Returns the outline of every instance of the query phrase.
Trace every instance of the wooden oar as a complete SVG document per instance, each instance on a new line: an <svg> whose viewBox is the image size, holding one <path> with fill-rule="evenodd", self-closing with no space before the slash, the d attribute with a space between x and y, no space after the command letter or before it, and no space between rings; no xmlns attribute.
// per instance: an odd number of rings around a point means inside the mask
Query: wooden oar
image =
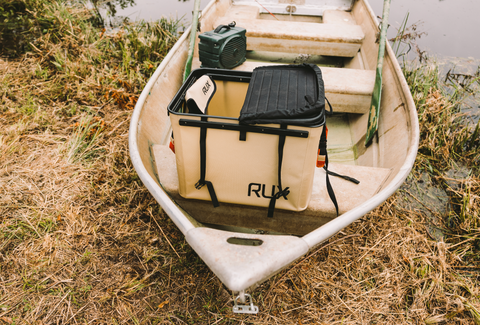
<svg viewBox="0 0 480 325"><path fill-rule="evenodd" d="M201 0L195 0L194 7L191 30L190 31L190 42L187 60L186 62L184 74L184 81L186 80L189 75L191 71L192 62L193 58L194 51L196 38L198 23L198 18Z"/></svg>
<svg viewBox="0 0 480 325"><path fill-rule="evenodd" d="M390 0L384 0L384 1L381 30L379 43L379 47L377 63L375 84L371 102L368 123L365 144L367 147L370 144L372 139L378 128L378 122L380 111L381 98L382 86L382 74L384 58L385 47L387 30L388 26L388 19L390 7Z"/></svg>

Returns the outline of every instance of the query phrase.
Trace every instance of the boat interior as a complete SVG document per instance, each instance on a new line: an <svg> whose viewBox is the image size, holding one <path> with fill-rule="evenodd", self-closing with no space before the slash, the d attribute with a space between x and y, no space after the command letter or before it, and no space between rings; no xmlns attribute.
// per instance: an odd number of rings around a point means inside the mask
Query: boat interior
<svg viewBox="0 0 480 325"><path fill-rule="evenodd" d="M327 116L329 169L335 172L357 178L361 183L355 184L338 177L330 178L339 206L340 215L356 207L375 195L391 182L404 163L410 142L408 100L405 96L405 86L398 78L398 68L392 58L386 55L383 76L384 84L378 134L370 146L364 146L372 94L374 89L378 47L376 42L378 30L370 8L364 1L355 1L349 6L315 12L305 4L305 0L280 0L277 11L267 10L254 1L233 1L222 0L214 3L200 18L201 32L209 31L222 24L228 24L235 20L237 26L247 28L247 60L234 70L252 71L255 67L267 65L313 63L320 67L325 85L325 95L333 108L333 115ZM213 228L255 233L304 235L337 217L334 206L329 197L325 185L325 170L317 167L311 200L306 210L299 212L277 210L274 218L266 218L266 208L223 203L215 209L210 202L183 198L179 194L175 155L168 147L171 132L166 107L182 84L182 74L188 46L186 40L177 51L181 54L171 58L168 66L156 82L164 82L164 78L176 87L153 87L145 103L142 119L151 121L138 136L140 153L148 171L176 203L196 222L208 225ZM209 107L209 114L231 116L238 116L247 90L247 86L234 82L219 82L214 96ZM195 51L192 70L201 66L196 45ZM229 112L221 112L221 107L229 107Z"/></svg>

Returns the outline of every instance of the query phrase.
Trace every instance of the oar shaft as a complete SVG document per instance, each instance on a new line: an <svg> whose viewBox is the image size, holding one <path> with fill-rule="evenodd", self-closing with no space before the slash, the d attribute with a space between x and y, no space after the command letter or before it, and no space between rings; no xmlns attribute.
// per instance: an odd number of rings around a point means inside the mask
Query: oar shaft
<svg viewBox="0 0 480 325"><path fill-rule="evenodd" d="M185 67L184 76L184 80L186 80L190 73L193 59L193 57L195 46L196 37L198 25L198 19L200 7L201 0L195 0L193 16L192 20L192 24L190 32L190 42L187 60Z"/></svg>
<svg viewBox="0 0 480 325"><path fill-rule="evenodd" d="M379 48L377 64L377 72L379 68L381 72L383 66L384 56L386 43L388 24L389 15L390 7L390 1L392 0L385 0L384 2L382 19Z"/></svg>

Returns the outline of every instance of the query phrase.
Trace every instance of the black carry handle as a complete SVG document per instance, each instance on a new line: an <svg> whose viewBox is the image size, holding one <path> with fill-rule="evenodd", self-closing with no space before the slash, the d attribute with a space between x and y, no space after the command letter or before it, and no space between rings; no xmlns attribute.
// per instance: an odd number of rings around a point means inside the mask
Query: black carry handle
<svg viewBox="0 0 480 325"><path fill-rule="evenodd" d="M227 28L228 29L232 28L236 26L236 22L234 21L229 24L227 25L220 25L215 28L214 33L219 33L223 28Z"/></svg>

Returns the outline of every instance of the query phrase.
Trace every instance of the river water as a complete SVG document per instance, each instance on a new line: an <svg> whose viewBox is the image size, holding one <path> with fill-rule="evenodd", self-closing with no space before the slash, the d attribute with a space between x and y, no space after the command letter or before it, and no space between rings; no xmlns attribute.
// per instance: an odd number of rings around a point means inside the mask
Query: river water
<svg viewBox="0 0 480 325"><path fill-rule="evenodd" d="M477 17L480 12L480 0L392 0L391 3L389 21L391 25L388 35L390 38L395 36L405 16L409 13L408 21L407 25L417 24L420 31L426 33L416 40L420 49L428 52L438 54L443 56L472 58L480 59L480 19ZM374 11L378 16L382 16L383 6L383 0L368 0Z"/></svg>

